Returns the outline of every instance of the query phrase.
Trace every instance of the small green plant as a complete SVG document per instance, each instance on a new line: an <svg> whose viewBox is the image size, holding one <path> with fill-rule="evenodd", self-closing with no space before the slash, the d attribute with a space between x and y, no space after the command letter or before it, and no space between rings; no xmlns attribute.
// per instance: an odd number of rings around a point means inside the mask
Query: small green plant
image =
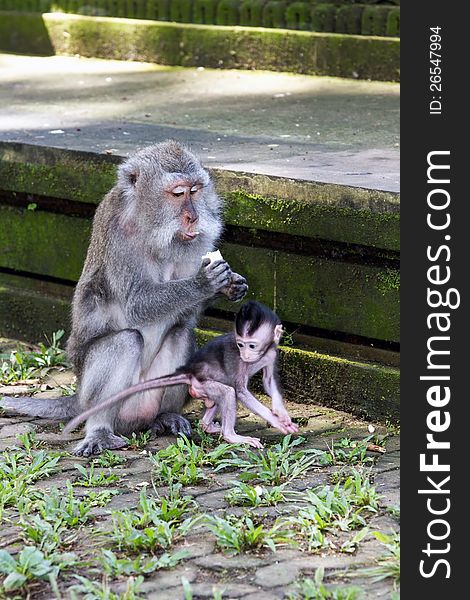
<svg viewBox="0 0 470 600"><path fill-rule="evenodd" d="M101 471L95 473L95 467L93 462L88 470L82 465L75 463L74 467L78 470L82 477L75 480L73 485L85 487L92 487L107 486L119 481L119 476L113 473L106 475Z"/></svg>
<svg viewBox="0 0 470 600"><path fill-rule="evenodd" d="M155 572L157 570L173 568L183 560L188 557L189 553L185 549L172 554L165 553L158 558L151 556L140 555L134 559L130 559L126 557L119 558L110 550L102 550L102 554L100 564L106 573L113 578L132 575L143 575Z"/></svg>
<svg viewBox="0 0 470 600"><path fill-rule="evenodd" d="M143 432L136 433L134 431L130 437L125 438L127 442L129 449L140 450L144 450L150 441L151 437L151 431L143 431Z"/></svg>
<svg viewBox="0 0 470 600"><path fill-rule="evenodd" d="M377 512L378 504L378 497L374 488L370 483L368 477L358 472L354 472L343 484L339 483L332 487L327 485L308 490L305 494L305 505L301 506L297 514L287 519L293 526L308 551L314 551L328 544L324 533L336 529L344 531L366 527L366 514ZM359 534L342 551L353 551L362 538Z"/></svg>
<svg viewBox="0 0 470 600"><path fill-rule="evenodd" d="M377 566L359 569L355 573L355 575L366 576L372 577L372 582L377 582L387 578L392 578L396 587L400 582L400 536L396 533L389 535L379 532L372 532L375 537L385 546L386 550L385 554L377 558Z"/></svg>
<svg viewBox="0 0 470 600"><path fill-rule="evenodd" d="M32 451L38 449L42 446L44 446L44 442L37 439L35 430L34 431L26 432L17 436L17 438L22 446L17 449L22 450L26 453L31 455Z"/></svg>
<svg viewBox="0 0 470 600"><path fill-rule="evenodd" d="M386 512L388 513L397 519L400 520L400 505L398 504L396 505L390 506L386 508Z"/></svg>
<svg viewBox="0 0 470 600"><path fill-rule="evenodd" d="M153 464L154 480L156 484L167 484L178 483L184 485L194 485L207 478L202 468L205 466L214 466L220 463L237 446L224 443L218 445L214 448L196 444L193 440L190 440L184 436L180 436L175 443L160 451L150 457Z"/></svg>
<svg viewBox="0 0 470 600"><path fill-rule="evenodd" d="M92 464L102 468L112 468L116 466L119 466L127 462L127 458L119 455L115 453L108 449L105 449L99 457L93 459Z"/></svg>
<svg viewBox="0 0 470 600"><path fill-rule="evenodd" d="M346 553L353 553L358 547L361 541L369 534L369 530L366 526L355 533L352 538L348 540L341 545L340 551Z"/></svg>
<svg viewBox="0 0 470 600"><path fill-rule="evenodd" d="M169 547L177 540L185 536L189 530L199 523L202 517L185 518L187 513L193 512L196 504L189 496L180 496L180 487L176 486L170 488L168 497L147 498L146 491L142 489L137 511L112 511L113 522L112 539L119 549L125 549L136 552L147 551L152 552L157 549L165 549Z"/></svg>
<svg viewBox="0 0 470 600"><path fill-rule="evenodd" d="M9 592L19 590L23 588L30 582L39 579L48 580L53 588L57 591L57 577L60 571L72 565L76 559L75 555L71 554L56 554L46 558L42 552L33 546L27 546L22 549L17 558L15 558L8 552L4 550L0 550L0 573L6 575L2 585L4 591Z"/></svg>
<svg viewBox="0 0 470 600"><path fill-rule="evenodd" d="M205 519L208 526L211 531L215 536L217 545L226 552L232 554L238 554L247 550L251 550L264 547L270 548L274 553L278 545L295 545L292 533L285 526L285 522L277 520L271 528L266 527L261 523L257 525L249 515L244 515L240 518L230 514L225 518L206 515Z"/></svg>
<svg viewBox="0 0 470 600"><path fill-rule="evenodd" d="M181 577L181 581L184 595L184 600L193 600L193 594L190 582L185 577ZM212 596L211 600L223 600L223 591L221 591L214 586L212 590Z"/></svg>
<svg viewBox="0 0 470 600"><path fill-rule="evenodd" d="M233 486L224 497L230 506L248 506L252 507L267 506L274 506L289 499L301 497L301 493L285 490L285 485L276 486L269 488L258 485L254 486L238 481L231 482Z"/></svg>
<svg viewBox="0 0 470 600"><path fill-rule="evenodd" d="M60 549L71 544L77 536L76 532L70 534L67 528L61 520L53 522L52 523L43 519L37 514L32 516L22 516L20 523L26 543L31 542L36 546L38 550L42 551L47 558Z"/></svg>
<svg viewBox="0 0 470 600"><path fill-rule="evenodd" d="M287 600L357 600L361 591L356 587L328 588L324 585L324 567L319 567L315 572L314 579L307 578L297 583L295 591L287 597Z"/></svg>
<svg viewBox="0 0 470 600"><path fill-rule="evenodd" d="M91 580L79 575L73 575L80 583L70 587L68 591L72 600L78 600L78 598L85 600L140 600L146 597L139 591L145 579L141 576L135 578L132 576L127 579L125 592L121 593L113 592L107 579L99 582Z"/></svg>
<svg viewBox="0 0 470 600"><path fill-rule="evenodd" d="M331 446L325 458L326 464L340 464L355 465L373 463L374 459L371 457L366 455L368 443L375 436L370 436L360 441L355 441L348 438L343 438L336 442L332 442Z"/></svg>
<svg viewBox="0 0 470 600"><path fill-rule="evenodd" d="M306 441L301 437L293 438L288 435L283 438L283 441L268 448L263 452L257 452L250 449L244 449L243 456L232 453L232 457L220 461L215 470L230 469L238 469L243 472L238 476L242 482L256 480L276 486L293 480L302 476L311 469L323 463L325 452L315 449L303 451L295 448Z"/></svg>
<svg viewBox="0 0 470 600"><path fill-rule="evenodd" d="M96 499L88 497L81 499L74 497L74 491L71 483L66 481L67 490L65 494L64 491L54 488L40 500L36 504L36 509L44 520L54 523L60 522L72 528L77 527L91 519L90 511L96 504Z"/></svg>
<svg viewBox="0 0 470 600"><path fill-rule="evenodd" d="M49 347L41 343L37 351L27 352L19 349L8 354L0 354L1 365L0 366L0 381L4 383L10 383L27 380L36 377L43 377L51 368L59 366L68 366L65 353L60 347L59 343L64 334L64 330L60 330L52 334L52 342L46 337Z"/></svg>
<svg viewBox="0 0 470 600"><path fill-rule="evenodd" d="M31 449L25 452L24 451L14 452L3 452L0 457L0 482L15 482L20 479L27 484L31 484L40 479L48 477L52 474L57 471L59 461L62 456L58 453L48 453L43 450L35 451Z"/></svg>

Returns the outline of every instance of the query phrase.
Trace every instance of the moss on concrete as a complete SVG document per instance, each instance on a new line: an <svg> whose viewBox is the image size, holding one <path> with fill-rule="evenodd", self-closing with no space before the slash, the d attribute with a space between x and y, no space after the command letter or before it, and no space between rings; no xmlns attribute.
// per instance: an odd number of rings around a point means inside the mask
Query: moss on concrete
<svg viewBox="0 0 470 600"><path fill-rule="evenodd" d="M277 177L213 170L217 188L225 200L225 219L227 223L244 227L371 246L388 251L399 251L399 196L395 194L345 186L291 180ZM116 157L23 144L0 142L0 177L3 189L97 204L114 184L116 164L122 159Z"/></svg>
<svg viewBox="0 0 470 600"><path fill-rule="evenodd" d="M116 177L116 164L122 160L112 156L70 151L61 149L14 143L0 142L0 174L1 188L7 191L22 192L72 200L87 203L98 204L115 183Z"/></svg>
<svg viewBox="0 0 470 600"><path fill-rule="evenodd" d="M63 279L73 282L78 280L82 270L91 231L91 224L90 220L49 213L38 210L32 211L24 210L8 206L0 205L0 266L6 268Z"/></svg>
<svg viewBox="0 0 470 600"><path fill-rule="evenodd" d="M397 290L385 285L383 272L380 268L296 255L278 251L224 243L221 251L234 270L245 274L250 286L249 296L275 307L281 318L286 321L359 336L395 342L399 340L399 299ZM73 281L78 280L86 253L91 229L91 220L36 210L32 211L0 205L0 267ZM219 308L232 311L239 308L232 303L219 301Z"/></svg>
<svg viewBox="0 0 470 600"><path fill-rule="evenodd" d="M57 54L77 54L92 57L145 61L171 65L255 69L261 69L299 73L397 81L399 77L399 40L361 36L317 33L287 30L269 30L246 27L222 27L99 17L88 17L56 13L42 15L45 29L43 43L45 47L51 44ZM1 41L19 26L17 14L5 12L2 16L0 34L0 49L5 49L3 42L11 51L11 42ZM15 45L15 51L27 53L31 51L28 35L21 35Z"/></svg>
<svg viewBox="0 0 470 600"><path fill-rule="evenodd" d="M24 52L34 55L50 55L54 54L54 49L49 38L48 31L40 14L30 14L18 12L0 12L0 50L8 52Z"/></svg>

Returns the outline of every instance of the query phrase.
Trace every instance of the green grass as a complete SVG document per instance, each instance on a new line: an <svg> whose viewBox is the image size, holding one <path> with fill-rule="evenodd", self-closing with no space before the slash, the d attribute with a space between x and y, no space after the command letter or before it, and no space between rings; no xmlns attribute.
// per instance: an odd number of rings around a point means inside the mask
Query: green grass
<svg viewBox="0 0 470 600"><path fill-rule="evenodd" d="M233 487L229 490L225 496L226 502L231 506L244 506L248 507L275 506L282 502L301 497L302 493L287 490L285 485L274 486L269 488L259 485L255 486L239 481L231 481Z"/></svg>
<svg viewBox="0 0 470 600"><path fill-rule="evenodd" d="M197 505L189 496L180 496L180 488L176 487L169 491L168 499L158 496L154 498L147 498L146 491L142 490L137 510L127 510L111 511L113 528L109 535L114 545L119 549L136 553L145 552L153 552L168 548L178 540L182 538L201 521L201 516L191 517L187 515L194 513Z"/></svg>
<svg viewBox="0 0 470 600"><path fill-rule="evenodd" d="M378 512L378 496L375 489L370 483L368 476L356 471L343 483L339 483L334 486L326 485L307 490L304 496L305 504L299 507L297 514L286 519L296 531L299 539L307 551L316 551L331 544L325 534L336 530L347 531L360 529L364 532L356 535L342 546L341 551L346 552L353 552L366 534L367 516Z"/></svg>
<svg viewBox="0 0 470 600"><path fill-rule="evenodd" d="M95 467L93 463L91 464L89 469L87 469L82 465L76 463L74 466L80 473L81 477L75 480L73 485L77 486L90 487L108 486L120 480L119 475L110 472L108 476L101 471L95 472Z"/></svg>
<svg viewBox="0 0 470 600"><path fill-rule="evenodd" d="M231 455L238 446L231 444L219 444L214 448L206 445L204 439L199 445L184 436L178 436L176 442L150 456L153 467L153 480L156 485L172 485L176 483L183 485L194 485L208 478L203 467L214 467L222 463L227 455Z"/></svg>
<svg viewBox="0 0 470 600"><path fill-rule="evenodd" d="M249 449L244 449L243 454L236 454L232 452L232 457L221 460L215 470L234 469L240 470L239 480L244 482L249 481L257 481L276 486L286 483L303 476L311 469L325 464L325 452L317 449L301 450L296 447L305 442L305 438L286 435L281 442L267 448L263 451L257 451Z"/></svg>
<svg viewBox="0 0 470 600"><path fill-rule="evenodd" d="M392 578L395 588L400 584L400 538L399 534L394 533L390 535L385 534L381 532L373 532L373 535L386 547L386 552L377 558L377 565L369 568L358 569L355 573L355 575L371 577L373 583L381 581L388 578Z"/></svg>
<svg viewBox="0 0 470 600"><path fill-rule="evenodd" d="M224 518L216 516L205 515L205 521L210 531L216 536L216 544L225 552L232 554L238 554L250 550L254 550L262 548L268 548L274 552L278 546L295 545L295 541L293 538L293 532L286 528L286 523L281 520L277 520L272 527L266 526L261 522L255 522L253 518L247 514L240 517L236 517L232 514Z"/></svg>
<svg viewBox="0 0 470 600"><path fill-rule="evenodd" d="M44 553L34 546L26 546L20 552L16 558L5 550L0 550L0 572L6 576L2 584L3 591L10 592L25 589L26 585L32 581L37 580L48 580L54 590L58 592L57 585L57 577L60 571L72 566L76 561L76 556L70 553L65 554L61 553L52 554L46 559Z"/></svg>
<svg viewBox="0 0 470 600"><path fill-rule="evenodd" d="M324 568L320 567L315 572L314 579L307 578L297 582L295 591L287 596L285 600L359 600L360 596L360 590L355 587L340 587L342 588L326 587L324 584Z"/></svg>
<svg viewBox="0 0 470 600"><path fill-rule="evenodd" d="M336 465L357 465L370 464L374 462L374 458L367 456L367 446L374 436L369 436L359 442L347 437L343 438L336 442L332 442L325 459L327 464Z"/></svg>
<svg viewBox="0 0 470 600"><path fill-rule="evenodd" d="M19 349L8 354L0 354L0 383L9 384L32 379L44 377L51 368L61 366L68 367L69 365L66 358L65 351L61 349L59 343L64 334L64 330L60 330L52 334L52 340L47 339L48 345L40 343L37 351L26 352Z"/></svg>
<svg viewBox="0 0 470 600"><path fill-rule="evenodd" d="M136 578L132 576L126 580L126 587L123 593L114 592L111 588L109 583L106 579L102 581L94 581L82 576L77 575L73 576L81 583L72 586L68 589L69 597L73 600L83 599L88 600L139 600L147 597L141 593L140 589L144 581L142 575Z"/></svg>
<svg viewBox="0 0 470 600"><path fill-rule="evenodd" d="M170 569L176 566L188 556L188 551L181 550L172 554L165 553L158 557L153 556L141 555L134 558L129 558L125 556L120 558L113 551L106 549L102 549L100 563L103 570L112 578L119 578L124 576L137 575L146 575L162 569Z"/></svg>

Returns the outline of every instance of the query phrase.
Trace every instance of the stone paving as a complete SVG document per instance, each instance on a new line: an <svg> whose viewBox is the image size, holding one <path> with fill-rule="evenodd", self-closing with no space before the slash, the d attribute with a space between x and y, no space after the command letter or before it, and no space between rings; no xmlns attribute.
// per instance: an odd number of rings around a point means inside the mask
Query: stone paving
<svg viewBox="0 0 470 600"><path fill-rule="evenodd" d="M182 141L190 146L207 167L280 176L294 179L332 183L395 192L399 191L399 84L269 72L168 67L136 62L88 59L76 57L36 57L0 54L0 140L126 156L138 148L170 138Z"/></svg>
<svg viewBox="0 0 470 600"><path fill-rule="evenodd" d="M137 597L161 600L217 598L220 591L223 599L266 600L289 598L289 594L297 593L296 598L353 598L353 596L300 594L295 586L306 578L313 578L318 567L325 567L325 586L339 593L346 585L360 588L359 598L385 599L398 597L394 581L390 577L378 582L371 575L359 573L363 567L377 567L377 559L384 555L386 548L373 536L372 532L392 533L399 531L399 519L394 510L399 504L399 436L383 426L376 426L375 432L381 439L385 434L386 453L367 452L373 459L372 480L381 498L378 512L366 516L369 533L352 553L339 552L340 546L356 532L335 530L327 533L328 545L320 550L308 552L301 548L282 546L275 552L265 548L234 555L225 554L215 545L215 537L204 527L192 530L168 551L187 550L187 557L174 567L147 574ZM174 442L174 437L161 437L149 441L145 448L125 449L116 453L126 461L110 469L97 469L108 474L112 472L120 477L109 486L92 488L74 487L74 495L85 497L92 491L111 490L117 492L106 506L92 508L94 519L82 525L68 551L73 550L84 562L74 569L78 573L101 582L100 576L90 571L90 565L99 565L100 548L112 548L106 536L96 536L96 531L109 532L112 528L111 510L136 509L142 487L151 498L158 492L164 497L169 488L157 486L152 476L152 465L148 456ZM3 412L0 416L0 451L8 452L13 446L21 445L17 435L33 431L43 450L63 452L57 472L37 482L37 490L47 490L56 487L65 492L67 480L76 481L79 474L74 464L89 465L92 460L75 457L69 453L82 434L78 431L64 441L58 423ZM290 517L298 514L300 504L296 501L283 502L276 506L251 508L230 507L225 499L228 490L240 474L239 470L217 472L205 467L206 480L200 484L184 487L184 494L191 495L197 504L194 514L201 513L221 516L230 513L240 516L248 510L252 519L272 523L276 517ZM370 424L356 419L347 414L311 405L303 405L288 401L288 409L301 426L300 434L307 439L302 449L314 448L327 450L333 442L346 437L360 440L370 435ZM287 484L289 489L301 491L320 485L331 484L338 472L350 472L351 467L334 464L326 467L316 467ZM18 514L14 508L5 509L0 539L0 548L14 555L25 545L17 524ZM261 437L266 445L282 441L282 437L253 416L241 410L239 414L239 429ZM43 383L39 396L61 396L61 387L74 382L70 370L52 370ZM29 594L15 596L42 599L57 597L46 582L32 584ZM68 588L75 583L71 571L65 571L59 578L59 598L71 598ZM0 395L28 392L28 385L21 384L12 386L0 386ZM126 577L111 579L111 588L117 593L124 593ZM190 419L195 424L201 410L197 404L190 404L187 411ZM182 578L186 579L192 592L183 591ZM108 596L90 595L85 598L112 598ZM126 556L126 552L119 552L113 547L118 556ZM131 600L134 596L115 596ZM164 551L155 551L158 557Z"/></svg>

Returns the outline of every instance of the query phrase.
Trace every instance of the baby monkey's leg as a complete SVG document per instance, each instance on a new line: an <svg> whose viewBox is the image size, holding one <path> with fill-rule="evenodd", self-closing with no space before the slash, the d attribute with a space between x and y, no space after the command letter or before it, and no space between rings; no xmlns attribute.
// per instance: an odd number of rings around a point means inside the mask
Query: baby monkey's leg
<svg viewBox="0 0 470 600"><path fill-rule="evenodd" d="M237 400L235 391L232 387L213 381L207 381L203 383L204 389L204 397L215 402L215 406L207 409L203 417L203 429L205 423L211 428L215 415L219 410L221 418L221 432L223 437L227 442L237 444L243 444L245 443L257 448L263 447L259 438L238 435L234 429L236 421ZM209 432L209 428L204 430Z"/></svg>
<svg viewBox="0 0 470 600"><path fill-rule="evenodd" d="M219 408L216 402L210 407L206 408L206 410L201 421L201 428L207 433L221 433L221 428L220 424L214 421Z"/></svg>

